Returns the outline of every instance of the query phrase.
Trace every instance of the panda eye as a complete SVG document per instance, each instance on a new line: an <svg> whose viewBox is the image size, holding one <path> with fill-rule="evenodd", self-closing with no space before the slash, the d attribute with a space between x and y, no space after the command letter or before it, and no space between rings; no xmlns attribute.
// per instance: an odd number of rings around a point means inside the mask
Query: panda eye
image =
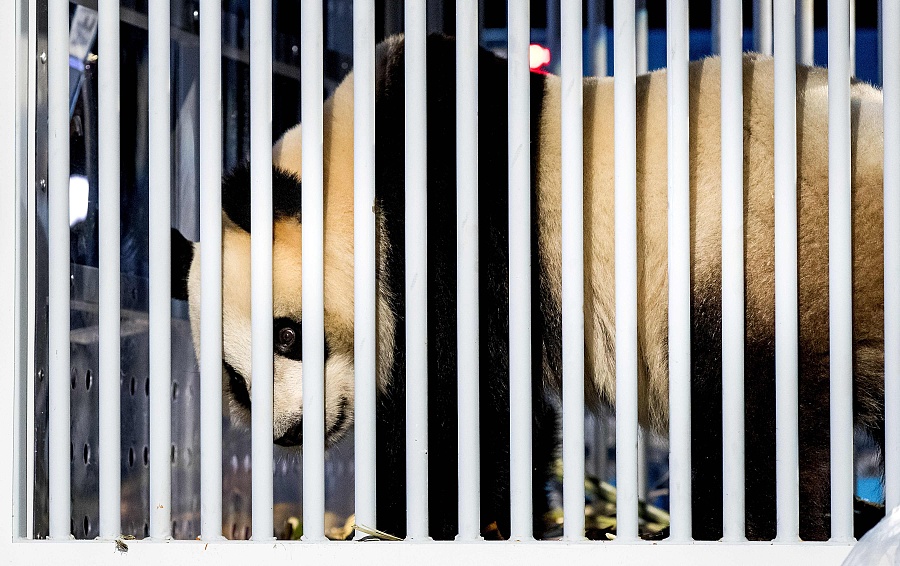
<svg viewBox="0 0 900 566"><path fill-rule="evenodd" d="M296 332L291 328L285 327L280 329L278 339L280 348L287 349L291 348L295 342L296 338Z"/></svg>
<svg viewBox="0 0 900 566"><path fill-rule="evenodd" d="M276 354L292 359L297 360L301 360L302 350L301 330L300 323L288 318L275 319L274 328L274 349Z"/></svg>

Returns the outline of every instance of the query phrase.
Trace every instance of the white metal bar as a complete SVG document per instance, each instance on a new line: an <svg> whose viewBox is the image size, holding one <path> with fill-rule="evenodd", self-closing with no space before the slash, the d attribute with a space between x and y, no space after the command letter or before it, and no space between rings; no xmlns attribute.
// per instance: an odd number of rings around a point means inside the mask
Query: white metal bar
<svg viewBox="0 0 900 566"><path fill-rule="evenodd" d="M24 232L18 222L21 218L19 208L27 175L24 165L27 161L23 145L25 130L27 104L23 98L23 90L27 85L27 64L35 65L34 59L27 58L27 37L21 37L21 24L27 22L27 13L23 14L23 6L21 2L7 4L8 10L0 24L0 48L13 57L13 76L0 87L0 166L6 175L2 185L3 206L0 215L1 237L0 252L12 265L0 278L0 296L3 304L0 310L0 346L5 364L2 369L13 375L0 403L0 414L5 415L4 424L0 428L0 452L9 462L0 473L0 485L6 494L0 498L5 510L0 519L0 551L7 555L9 543L21 534L21 519L24 515L21 486L26 470L22 469L21 435L28 423L22 411L24 385L20 371L22 330L19 316L22 305L20 262Z"/></svg>
<svg viewBox="0 0 900 566"><path fill-rule="evenodd" d="M407 445L407 539L412 540L428 539L428 426L427 411L428 389L427 318L427 136L426 91L426 19L425 2L406 2L405 7L405 108L406 124L405 159L406 288L407 402Z"/></svg>
<svg viewBox="0 0 900 566"><path fill-rule="evenodd" d="M478 252L479 238L478 195L478 0L457 0L456 62L457 228L457 312L458 374L458 540L476 540L480 537L479 349L479 288Z"/></svg>
<svg viewBox="0 0 900 566"><path fill-rule="evenodd" d="M753 42L754 50L760 53L771 56L773 53L773 0L753 0ZM792 3L783 1L782 4ZM793 25L793 18L790 23Z"/></svg>
<svg viewBox="0 0 900 566"><path fill-rule="evenodd" d="M669 288L668 311L669 377L669 434L670 540L681 542L690 540L692 536L691 488L691 357L690 333L683 331L691 325L690 254L689 81L689 47L688 0L670 0L667 4L667 83L668 211L668 278Z"/></svg>
<svg viewBox="0 0 900 566"><path fill-rule="evenodd" d="M583 138L582 39L581 1L563 0L561 4L560 30L561 42L561 111L562 175L562 298L563 374L562 400L564 536L566 540L580 540L584 538L584 304L583 219Z"/></svg>
<svg viewBox="0 0 900 566"><path fill-rule="evenodd" d="M376 500L375 496L376 474L376 386L377 380L376 357L376 219L372 204L375 200L375 128L374 107L375 103L374 48L375 35L374 3L369 0L354 0L354 210L354 316L355 320L354 355L355 382L354 395L354 435L355 516L357 524L376 526Z"/></svg>
<svg viewBox="0 0 900 566"><path fill-rule="evenodd" d="M798 340L798 260L796 126L796 89L795 6L794 2L777 2L774 20L775 84L774 120L775 136L775 242L776 410L776 451L777 539L782 542L799 541L799 501Z"/></svg>
<svg viewBox="0 0 900 566"><path fill-rule="evenodd" d="M12 174L14 217L14 235L9 243L14 249L14 292L7 296L13 299L12 316L14 323L8 326L14 333L8 342L14 349L14 357L12 395L12 433L8 436L12 443L10 472L13 483L11 492L11 537L25 537L28 531L29 461L29 429L33 429L29 402L33 385L30 378L30 352L32 344L29 331L33 303L31 265L29 253L32 239L29 235L32 191L30 183L33 160L29 153L32 128L30 124L32 117L30 103L31 70L36 64L31 47L30 13L28 0L20 0L13 5L13 12L8 19L15 24L13 36L13 79L10 84L14 95L5 99L10 103L8 108L1 102L7 122L0 127L11 134L13 145L5 154L12 162L3 162L3 167ZM0 533L7 533L0 527Z"/></svg>
<svg viewBox="0 0 900 566"><path fill-rule="evenodd" d="M796 59L799 64L808 65L812 65L814 61L814 0L796 0Z"/></svg>
<svg viewBox="0 0 900 566"><path fill-rule="evenodd" d="M722 249L722 359L729 361L722 367L723 435L724 540L731 541L745 540L744 404L744 296L743 233L743 121L741 14L741 2L727 1L722 3L720 16L721 80Z"/></svg>
<svg viewBox="0 0 900 566"><path fill-rule="evenodd" d="M70 306L70 250L68 187L69 179L69 72L68 57L69 21L68 2L51 2L48 7L48 150L49 158L48 183L49 187L48 212L49 356L48 454L49 474L49 536L54 539L70 538L71 483L70 466Z"/></svg>
<svg viewBox="0 0 900 566"><path fill-rule="evenodd" d="M160 0L148 3L148 25L149 85L149 240L149 261L150 281L149 285L150 411L149 443L150 463L150 516L149 533L152 538L164 539L171 537L171 464L170 457L171 435L171 231L171 158L170 86L170 2Z"/></svg>
<svg viewBox="0 0 900 566"><path fill-rule="evenodd" d="M831 462L831 536L833 541L847 541L853 539L853 503L854 499L853 460L853 411L852 276L852 248L850 142L850 33L848 0L828 0L828 57L829 65L828 82L829 118L828 122L829 204L829 264L830 392Z"/></svg>
<svg viewBox="0 0 900 566"><path fill-rule="evenodd" d="M638 540L638 477L637 446L638 442L637 345L636 146L636 81L634 0L616 0L614 8L615 41L614 46L614 71L615 217L615 257L616 445L617 509L617 539L626 542Z"/></svg>
<svg viewBox="0 0 900 566"><path fill-rule="evenodd" d="M480 563L501 566L560 563L571 564L689 564L693 566L756 566L760 564L841 564L853 547L847 544L801 543L775 546L771 542L747 544L730 544L719 542L696 542L692 544L603 544L588 542L575 544L550 542L511 543L442 541L425 544L345 544L311 543L250 544L227 541L219 542L173 541L162 543L154 541L129 541L128 561L143 564L190 564L194 566L237 566L258 563L268 566L295 566L299 564L364 564L368 565L425 564L429 566L457 566L461 563ZM3 540L0 544L12 564L70 564L74 566L119 566L124 558L110 548L86 541L43 543L22 543Z"/></svg>
<svg viewBox="0 0 900 566"><path fill-rule="evenodd" d="M647 0L635 0L635 10L636 60L636 74L645 74L648 70L648 61L649 39ZM640 436L639 437L639 442L643 442Z"/></svg>
<svg viewBox="0 0 900 566"><path fill-rule="evenodd" d="M589 62L589 72L594 76L607 76L607 57L608 29L605 18L605 8L606 0L588 0L587 5L589 50L588 54Z"/></svg>
<svg viewBox="0 0 900 566"><path fill-rule="evenodd" d="M103 62L99 69L98 88L99 168L99 336L99 536L103 539L116 538L120 533L121 480L120 447L121 426L120 419L120 201L119 197L120 163L119 106L120 102L119 41L119 0L100 0L98 6L99 11L98 46Z"/></svg>
<svg viewBox="0 0 900 566"><path fill-rule="evenodd" d="M884 261L885 361L885 508L892 509L900 504L900 162L897 158L900 153L900 3L884 1L883 6L883 45L882 49L884 65L883 81L884 121Z"/></svg>
<svg viewBox="0 0 900 566"><path fill-rule="evenodd" d="M272 280L273 254L272 152L272 5L270 0L256 0L250 6L250 88L252 93L250 126L251 202L251 369L252 380L251 395L251 453L253 470L252 479L252 540L274 540L273 497L273 406L274 391L273 342L273 284Z"/></svg>
<svg viewBox="0 0 900 566"><path fill-rule="evenodd" d="M27 156L27 175L26 179L28 194L26 203L27 221L27 300L26 307L28 311L27 340L25 347L27 348L26 417L21 418L25 429L25 447L26 457L25 480L26 485L25 490L26 499L24 503L26 525L25 538L34 538L34 505L29 505L28 501L34 501L34 475L35 452L32 448L35 444L35 428L33 424L35 401L35 381L37 369L35 365L35 332L37 316L36 306L36 283L35 270L37 254L36 249L36 208L37 194L36 149L37 67L47 64L38 57L36 52L37 38L37 0L27 0L27 13L28 41L22 63L28 67L27 102L27 124L28 140L26 148Z"/></svg>
<svg viewBox="0 0 900 566"><path fill-rule="evenodd" d="M532 355L531 341L532 321L531 296L531 189L529 27L529 0L508 2L508 58L508 93L509 225L510 264L509 268L510 342L510 442L511 540L530 540L533 536L532 512L532 393L531 389Z"/></svg>
<svg viewBox="0 0 900 566"><path fill-rule="evenodd" d="M216 0L202 0L200 6L200 148L200 233L201 241L200 268L202 287L200 310L200 351L201 395L200 408L201 430L201 536L205 541L222 538L222 279L222 231L221 210L222 144L221 42L221 4Z"/></svg>
<svg viewBox="0 0 900 566"><path fill-rule="evenodd" d="M301 205L303 212L302 235L302 251L303 265L302 276L303 422L303 541L326 541L324 534L324 441L325 433L324 374L325 370L324 347L324 234L323 95L324 85L323 62L324 47L322 2L302 2L301 7L301 68L303 76L301 87L302 147L302 161L303 181Z"/></svg>

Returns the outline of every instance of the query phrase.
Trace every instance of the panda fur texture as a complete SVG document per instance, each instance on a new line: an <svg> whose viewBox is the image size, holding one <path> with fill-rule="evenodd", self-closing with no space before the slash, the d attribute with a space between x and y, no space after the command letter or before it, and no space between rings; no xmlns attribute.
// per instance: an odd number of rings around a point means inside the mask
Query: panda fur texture
<svg viewBox="0 0 900 566"><path fill-rule="evenodd" d="M690 109L693 519L695 539L717 539L722 535L721 274L720 65L714 57L690 65ZM743 60L744 130L746 485L747 538L771 539L775 534L773 59L748 54ZM801 537L825 540L829 535L829 401L827 73L821 68L797 67ZM429 484L430 534L436 539L456 536L456 399L455 46L451 38L428 37L428 227ZM402 536L405 532L404 78L404 39L395 36L379 45L376 54L376 170L378 377L378 528ZM501 534L509 532L507 72L505 61L482 49L479 56L480 395L483 527L496 522ZM556 76L531 73L531 101L533 344L535 531L538 535L546 499L541 492L557 442L556 414L544 391L561 388L561 210L560 81ZM637 184L639 401L641 424L665 433L668 417L667 318L667 196L666 73L659 71L637 78ZM852 120L854 405L856 422L883 446L883 344L882 95L870 85L852 84ZM326 426L329 445L347 433L353 419L353 74L344 80L324 107ZM609 78L584 79L585 395L591 407L615 401L614 359L613 82ZM280 327L300 332L301 137L298 125L273 147L274 204L275 439L288 445L302 442L302 357L297 346L278 345ZM249 176L244 166L223 181L223 378L234 415L247 417L250 381L250 273ZM195 342L198 338L199 262L194 260L187 280Z"/></svg>

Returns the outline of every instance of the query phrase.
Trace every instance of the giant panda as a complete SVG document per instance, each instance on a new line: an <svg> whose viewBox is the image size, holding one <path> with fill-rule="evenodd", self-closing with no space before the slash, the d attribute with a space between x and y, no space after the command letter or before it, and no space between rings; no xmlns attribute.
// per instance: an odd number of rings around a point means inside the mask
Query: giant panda
<svg viewBox="0 0 900 566"><path fill-rule="evenodd" d="M717 539L722 535L721 276L720 61L710 57L690 65L693 532L695 539ZM746 345L745 349L747 537L768 540L775 535L773 88L773 59L748 54L743 58ZM801 498L802 538L825 539L829 536L828 210L827 77L825 69L797 67ZM452 39L431 35L427 41L428 142L429 474L430 535L445 540L456 535L456 399L455 46ZM404 40L397 35L379 45L376 52L376 169L378 380L378 528L402 537L405 532ZM479 55L479 202L482 524L509 533L507 72L506 61L482 49ZM546 499L541 490L556 448L558 428L552 394L561 389L561 208L560 81L556 76L531 73L531 104L534 457L536 534ZM666 73L659 71L637 78L637 178L639 413L643 425L665 433L668 418L667 319L667 196ZM854 404L856 422L883 445L882 95L875 87L852 83ZM353 81L350 73L324 105L326 440L329 446L346 434L353 419ZM613 83L609 78L586 78L584 85L585 395L590 407L614 402ZM301 444L302 402L300 335L301 138L299 125L285 133L273 148L274 221L275 443ZM250 408L250 185L247 167L241 167L223 180L223 385L235 416L246 416ZM197 245L187 279L191 319L197 341L200 285Z"/></svg>

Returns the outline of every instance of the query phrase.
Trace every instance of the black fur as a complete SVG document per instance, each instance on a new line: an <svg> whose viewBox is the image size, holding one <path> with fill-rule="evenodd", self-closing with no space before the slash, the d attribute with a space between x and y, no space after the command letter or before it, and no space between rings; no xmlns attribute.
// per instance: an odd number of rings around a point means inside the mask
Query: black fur
<svg viewBox="0 0 900 566"><path fill-rule="evenodd" d="M430 535L437 539L452 539L457 533L456 295L455 44L449 39L434 35L428 39L428 190L429 495ZM505 61L483 50L479 54L479 187L480 327L482 527L495 522L501 535L509 535L509 407L508 280L507 77ZM376 206L383 222L389 257L378 275L387 287L395 320L395 355L388 394L379 397L377 435L377 528L401 537L406 534L405 457L405 339L404 50L402 41L386 45L387 52L376 63ZM692 282L692 446L693 538L712 541L722 536L722 386L720 279ZM775 534L775 398L774 343L765 339L747 341L745 352L746 512L748 539L772 539ZM800 341L800 432L801 538L826 539L829 535L829 462L828 359ZM532 189L532 219L533 351L535 534L540 535L546 502L542 491L556 443L556 416L544 397L544 383L561 374L561 315L538 256L538 206ZM244 164L227 176L223 183L223 211L241 228L250 232L250 167ZM273 167L273 201L276 218L300 217L300 180L294 175ZM536 179L534 165L540 161L539 125L545 80L541 75L531 75L531 150L533 187ZM238 403L250 409L245 380L226 364L232 395ZM192 253L190 244L173 231L173 261L188 267ZM183 277L177 277L173 268L173 297L187 297ZM862 530L878 519L877 514L863 508L870 516L856 522ZM747 335L774 336L774 329L752 332ZM346 401L342 402L339 421L346 418ZM883 430L876 430L875 439L883 446Z"/></svg>
<svg viewBox="0 0 900 566"><path fill-rule="evenodd" d="M455 42L441 36L430 36L427 43L428 156L429 436L429 497L430 535L437 539L452 539L457 533L457 402L455 99ZM481 457L482 527L496 522L501 535L509 535L508 183L507 172L507 62L482 49L479 55L479 195L480 335ZM404 174L404 76L403 43L393 46L376 69L376 196L391 247L385 276L397 315L395 332L397 353L391 372L392 392L379 406L378 479L378 528L399 536L405 535L405 444L405 415ZM534 371L535 525L538 536L546 501L541 489L546 481L556 436L556 417L544 397L540 346L544 323L542 311L534 309ZM532 163L536 163L539 117L544 85L543 76L531 75L532 122ZM539 279L536 227L532 237L534 280Z"/></svg>
<svg viewBox="0 0 900 566"><path fill-rule="evenodd" d="M250 165L247 161L236 167L223 178L222 189L222 206L229 219L242 229L250 234L251 228L251 186ZM272 185L274 220L292 217L301 220L301 182L296 174L274 166L272 170Z"/></svg>
<svg viewBox="0 0 900 566"><path fill-rule="evenodd" d="M246 380L232 365L223 360L223 367L228 377L228 386L232 397L238 405L247 410L251 410L251 399Z"/></svg>

